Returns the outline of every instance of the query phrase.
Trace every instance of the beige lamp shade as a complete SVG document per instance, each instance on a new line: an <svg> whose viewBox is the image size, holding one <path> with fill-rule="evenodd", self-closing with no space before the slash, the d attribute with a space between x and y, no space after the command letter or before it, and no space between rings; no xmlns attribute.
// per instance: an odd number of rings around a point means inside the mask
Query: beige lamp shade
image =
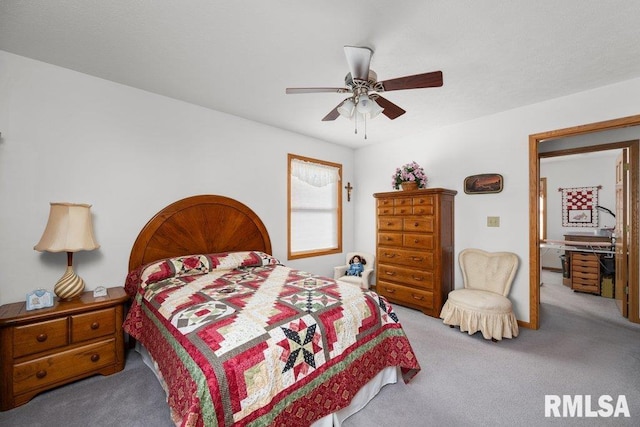
<svg viewBox="0 0 640 427"><path fill-rule="evenodd" d="M57 252L75 252L83 250L93 250L99 248L94 236L90 209L91 205L87 204L57 203L51 203L50 212L47 224L44 232L39 242L35 245L34 249L38 251Z"/></svg>
<svg viewBox="0 0 640 427"><path fill-rule="evenodd" d="M85 204L59 203L51 203L49 218L44 232L40 240L34 249L39 251L56 252L67 252L67 270L54 286L54 291L61 300L70 300L80 295L84 290L84 280L75 273L72 266L73 260L73 253L82 250L93 250L99 247L94 236L90 209L91 205Z"/></svg>

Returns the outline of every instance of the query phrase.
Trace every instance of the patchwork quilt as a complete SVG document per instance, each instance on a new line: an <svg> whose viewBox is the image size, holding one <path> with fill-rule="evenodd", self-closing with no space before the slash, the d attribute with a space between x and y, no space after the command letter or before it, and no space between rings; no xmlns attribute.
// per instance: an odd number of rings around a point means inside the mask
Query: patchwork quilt
<svg viewBox="0 0 640 427"><path fill-rule="evenodd" d="M399 366L406 383L421 369L396 315L387 301L372 291L363 291L359 287L283 266L275 258L260 252L233 252L220 254L194 255L158 261L130 273L125 287L134 299L123 328L146 347L156 362L163 380L174 423L185 426L273 425L282 426L302 426L347 406L356 392L386 366Z"/></svg>

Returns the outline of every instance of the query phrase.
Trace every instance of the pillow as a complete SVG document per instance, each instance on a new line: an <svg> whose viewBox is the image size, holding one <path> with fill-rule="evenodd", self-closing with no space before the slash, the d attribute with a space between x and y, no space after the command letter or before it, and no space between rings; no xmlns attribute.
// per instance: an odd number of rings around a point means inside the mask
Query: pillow
<svg viewBox="0 0 640 427"><path fill-rule="evenodd" d="M234 269L240 267L248 267L272 265L280 265L280 261L268 254L257 251L246 251L242 252L229 252L203 255L203 254L163 259L152 263L144 267L140 276L140 280L143 285L147 285L153 283L172 277L181 277L205 274L215 269Z"/></svg>

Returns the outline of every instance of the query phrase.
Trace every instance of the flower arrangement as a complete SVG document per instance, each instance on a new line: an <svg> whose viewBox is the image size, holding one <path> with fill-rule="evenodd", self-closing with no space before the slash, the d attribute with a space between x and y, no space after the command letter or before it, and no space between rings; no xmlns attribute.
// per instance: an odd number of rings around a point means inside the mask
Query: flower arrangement
<svg viewBox="0 0 640 427"><path fill-rule="evenodd" d="M427 184L428 179L422 167L414 161L406 164L396 170L392 177L392 187L397 190L403 182L417 182L419 188L425 188Z"/></svg>

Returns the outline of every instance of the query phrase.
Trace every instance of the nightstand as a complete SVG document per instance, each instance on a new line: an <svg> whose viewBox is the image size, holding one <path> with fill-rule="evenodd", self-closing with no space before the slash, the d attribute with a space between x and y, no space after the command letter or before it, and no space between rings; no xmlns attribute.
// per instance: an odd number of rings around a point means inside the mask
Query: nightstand
<svg viewBox="0 0 640 427"><path fill-rule="evenodd" d="M108 296L95 298L90 290L72 301L55 301L54 307L26 311L26 302L7 304L0 307L0 410L4 411L26 403L40 392L95 374L110 375L123 369L125 364L123 325L124 305L129 298L122 287L107 288Z"/></svg>

